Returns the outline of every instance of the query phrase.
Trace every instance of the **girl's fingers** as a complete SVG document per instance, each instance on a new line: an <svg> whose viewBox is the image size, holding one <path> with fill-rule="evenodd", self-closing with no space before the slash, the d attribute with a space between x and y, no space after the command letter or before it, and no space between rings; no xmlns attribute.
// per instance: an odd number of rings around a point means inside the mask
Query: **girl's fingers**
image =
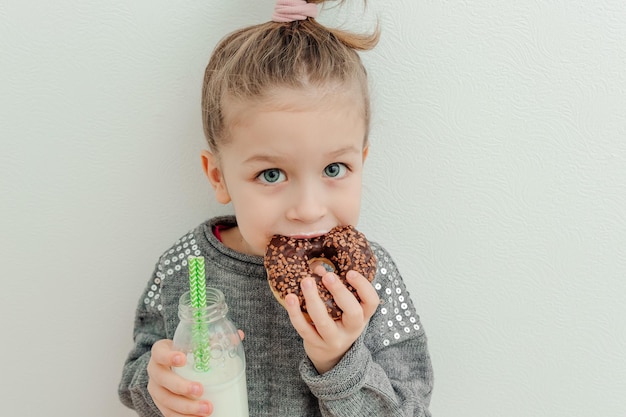
<svg viewBox="0 0 626 417"><path fill-rule="evenodd" d="M183 353L172 350L172 340L160 340L153 345L151 353L151 359L148 365L147 369L150 381L152 387L158 387L163 388L174 394L193 398L201 397L203 390L202 384L184 379L173 371L170 367L183 366L187 360Z"/></svg>
<svg viewBox="0 0 626 417"><path fill-rule="evenodd" d="M328 313L326 305L320 296L316 281L312 278L304 278L301 283L301 287L302 293L306 302L307 312L313 321L318 332L323 335L321 329L324 328L331 327L334 322Z"/></svg>
<svg viewBox="0 0 626 417"><path fill-rule="evenodd" d="M210 415L213 410L212 404L207 400L200 401L189 399L178 395L174 395L165 388L161 386L155 386L150 391L155 403L165 416L169 417L196 416L200 415L201 416Z"/></svg>
<svg viewBox="0 0 626 417"><path fill-rule="evenodd" d="M320 276L324 276L329 271L326 269L321 261L318 261L318 262L312 265L311 268L312 272Z"/></svg>
<svg viewBox="0 0 626 417"><path fill-rule="evenodd" d="M163 339L154 343L151 350L151 361L164 366L181 366L185 364L186 358L182 352L175 351L172 346L173 344L172 340L167 339Z"/></svg>
<svg viewBox="0 0 626 417"><path fill-rule="evenodd" d="M186 359L183 353L172 350L172 340L162 340L155 343L152 348L150 361L147 368L149 377L148 390L154 401L164 415L168 417L209 415L212 411L212 405L206 400L198 401L203 392L202 384L185 379L174 372L171 367L184 365Z"/></svg>
<svg viewBox="0 0 626 417"><path fill-rule="evenodd" d="M294 294L288 294L285 298L285 307L290 318L291 323L301 337L305 340L309 340L309 338L318 336L313 326L302 313L298 296Z"/></svg>
<svg viewBox="0 0 626 417"><path fill-rule="evenodd" d="M346 284L342 283L336 275L331 273L326 274L323 279L323 283L332 295L337 305L342 311L342 321L348 328L362 328L363 324L373 315L379 303L378 296L375 290L369 281L359 273L355 271L349 271L347 275L347 280ZM345 285L351 285L356 291L359 297L358 299Z"/></svg>
<svg viewBox="0 0 626 417"><path fill-rule="evenodd" d="M380 304L380 299L373 285L361 274L355 271L348 271L347 276L347 281L357 292L361 301L361 305L365 314L366 319L369 320Z"/></svg>
<svg viewBox="0 0 626 417"><path fill-rule="evenodd" d="M353 310L359 307L359 302L353 294L335 273L326 273L323 278L322 281L327 290L331 293L336 304L341 308L344 313L349 310Z"/></svg>
<svg viewBox="0 0 626 417"><path fill-rule="evenodd" d="M155 386L161 387L173 394L192 398L199 398L203 392L202 384L185 379L174 372L169 368L162 367L158 368L151 368L149 364L148 373L150 377L150 382L153 382Z"/></svg>
<svg viewBox="0 0 626 417"><path fill-rule="evenodd" d="M342 311L345 319L361 319L369 320L376 310L379 304L379 300L377 292L368 280L361 274L356 271L348 271L346 278L347 282L346 284L342 283L339 279L336 273L329 272L319 263L312 268L314 273L323 277L322 281L324 285L333 296L335 302ZM361 301L359 301L346 286L347 283L355 289ZM309 309L309 302L307 298L307 309Z"/></svg>

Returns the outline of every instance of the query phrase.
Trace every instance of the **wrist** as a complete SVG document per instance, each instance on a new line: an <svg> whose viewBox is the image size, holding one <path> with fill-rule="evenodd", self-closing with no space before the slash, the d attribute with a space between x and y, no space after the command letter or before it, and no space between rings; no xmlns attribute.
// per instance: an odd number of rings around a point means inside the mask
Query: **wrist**
<svg viewBox="0 0 626 417"><path fill-rule="evenodd" d="M310 360L319 375L322 375L331 370L338 364L341 359L341 357L338 358L334 360L316 360L310 357L309 358Z"/></svg>

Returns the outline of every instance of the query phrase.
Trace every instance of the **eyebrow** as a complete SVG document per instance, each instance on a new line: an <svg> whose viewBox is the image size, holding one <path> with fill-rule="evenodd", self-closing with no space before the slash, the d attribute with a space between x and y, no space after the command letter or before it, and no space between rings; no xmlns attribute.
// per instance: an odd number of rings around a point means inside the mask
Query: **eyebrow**
<svg viewBox="0 0 626 417"><path fill-rule="evenodd" d="M284 159L283 157L275 155L258 154L250 157L243 161L244 164L253 163L275 163L280 161Z"/></svg>
<svg viewBox="0 0 626 417"><path fill-rule="evenodd" d="M278 155L262 154L258 154L250 157L243 161L244 164L251 163L275 163L284 161L289 158ZM359 154L363 151L356 146L349 145L338 149L327 154L329 158L333 159L346 154L350 154L352 153Z"/></svg>
<svg viewBox="0 0 626 417"><path fill-rule="evenodd" d="M357 147L358 146L348 145L330 153L327 155L334 158L342 155L347 154L354 153L359 154L364 150Z"/></svg>

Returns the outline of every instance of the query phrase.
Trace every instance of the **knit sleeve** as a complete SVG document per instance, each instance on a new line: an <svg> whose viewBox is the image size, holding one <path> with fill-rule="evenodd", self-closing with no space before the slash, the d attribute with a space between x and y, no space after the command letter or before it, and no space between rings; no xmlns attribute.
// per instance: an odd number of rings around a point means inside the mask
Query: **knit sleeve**
<svg viewBox="0 0 626 417"><path fill-rule="evenodd" d="M128 356L123 368L122 377L118 390L119 397L122 403L136 411L140 417L163 417L156 406L147 390L148 379L147 366L151 356L151 348L156 341L166 338L164 319L161 313L162 307L159 301L161 278L161 273L157 270L148 284L139 301L134 324L134 345Z"/></svg>
<svg viewBox="0 0 626 417"><path fill-rule="evenodd" d="M302 362L300 371L305 382L318 399L323 417L353 417L369 415L404 417L431 417L428 409L433 383L433 374L426 336L415 308L395 264L387 252L380 246L373 244L378 261L378 272L373 284L379 295L381 303L365 331L333 369L322 375L318 375L311 361L306 359Z"/></svg>

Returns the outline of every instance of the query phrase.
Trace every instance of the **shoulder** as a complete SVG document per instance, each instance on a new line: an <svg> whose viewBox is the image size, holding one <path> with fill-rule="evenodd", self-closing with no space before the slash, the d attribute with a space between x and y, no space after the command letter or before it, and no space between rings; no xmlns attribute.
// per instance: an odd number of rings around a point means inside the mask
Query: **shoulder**
<svg viewBox="0 0 626 417"><path fill-rule="evenodd" d="M217 243L217 239L213 234L213 228L219 224L236 224L233 216L223 216L209 219L183 234L159 257L158 268L165 275L172 275L187 265L187 258L190 256L204 256L209 248Z"/></svg>
<svg viewBox="0 0 626 417"><path fill-rule="evenodd" d="M203 232L207 224L206 222L188 231L181 236L166 250L162 254L159 258L158 266L158 270L165 275L172 275L174 271L178 271L187 264L187 258L190 256L200 256L201 252L199 244L199 239L204 239Z"/></svg>
<svg viewBox="0 0 626 417"><path fill-rule="evenodd" d="M212 232L212 227L218 224L226 224L231 221L231 217L217 217L205 221L179 236L158 258L143 301L148 308L155 308L160 311L168 300L177 300L177 296L187 287L187 269L189 256L206 256L218 243Z"/></svg>
<svg viewBox="0 0 626 417"><path fill-rule="evenodd" d="M402 284L402 278L398 269L392 257L384 247L376 242L370 242L369 243L377 261L377 271L375 279L373 283L378 291L384 287L389 288L392 286Z"/></svg>

